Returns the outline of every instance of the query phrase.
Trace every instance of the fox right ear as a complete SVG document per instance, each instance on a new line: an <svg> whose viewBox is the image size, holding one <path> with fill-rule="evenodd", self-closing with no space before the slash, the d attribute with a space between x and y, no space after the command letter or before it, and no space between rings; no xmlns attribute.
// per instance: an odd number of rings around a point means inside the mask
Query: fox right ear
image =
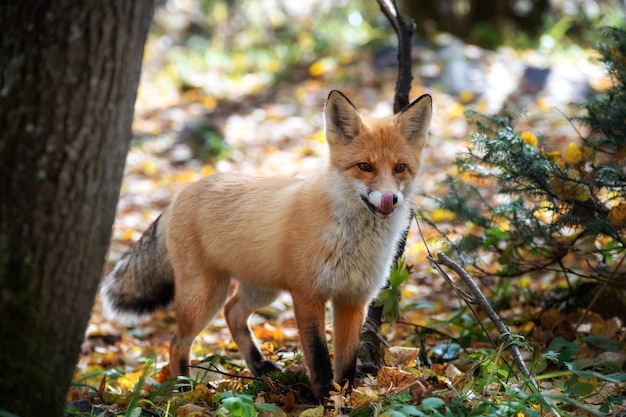
<svg viewBox="0 0 626 417"><path fill-rule="evenodd" d="M426 140L432 116L432 99L430 95L424 94L402 109L399 113L395 115L398 121L401 134L411 142L416 144L418 147L422 147Z"/></svg>
<svg viewBox="0 0 626 417"><path fill-rule="evenodd" d="M327 99L324 112L325 114L325 130L326 138L329 143L338 143L344 145L348 144L360 133L362 126L362 121L353 103L342 93L338 90L332 90Z"/></svg>

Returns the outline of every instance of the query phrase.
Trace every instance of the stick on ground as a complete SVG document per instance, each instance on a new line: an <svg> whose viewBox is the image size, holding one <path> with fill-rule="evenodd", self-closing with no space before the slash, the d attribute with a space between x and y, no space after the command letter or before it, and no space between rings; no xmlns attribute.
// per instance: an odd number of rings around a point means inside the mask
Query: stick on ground
<svg viewBox="0 0 626 417"><path fill-rule="evenodd" d="M444 254L439 252L436 259L429 255L430 261L447 267L454 271L464 282L470 290L474 297L475 302L482 308L493 323L506 342L512 353L514 363L522 373L531 383L535 389L538 389L538 384L532 376L527 368L520 351L511 332L491 306L486 298L467 271L459 264L452 260Z"/></svg>

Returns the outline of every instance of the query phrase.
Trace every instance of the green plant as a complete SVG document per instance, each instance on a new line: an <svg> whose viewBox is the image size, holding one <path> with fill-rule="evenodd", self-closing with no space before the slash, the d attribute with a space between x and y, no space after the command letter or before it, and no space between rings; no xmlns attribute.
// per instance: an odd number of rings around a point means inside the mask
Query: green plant
<svg viewBox="0 0 626 417"><path fill-rule="evenodd" d="M539 139L533 132L519 132L514 128L515 118L509 113L491 116L469 111L467 117L477 128L468 151L454 160L459 174L448 176L445 182L445 195L435 200L441 208L452 214L454 224L468 226L469 232L456 234L452 230L444 231L427 214L422 213L428 223L439 230L463 262L476 274L506 277L519 276L539 271L557 271L569 276L597 279L616 285L622 276L616 273L626 259L626 175L624 168L626 160L626 32L612 27L603 30L605 44L599 47L600 59L614 80L614 86L605 93L590 97L583 106L588 115L575 119L591 127L590 135L571 142L562 151L550 149L548 138ZM480 260L487 254L495 255L496 262L486 264Z"/></svg>
<svg viewBox="0 0 626 417"><path fill-rule="evenodd" d="M261 409L276 414L276 406L273 404L255 404L253 397L249 395L238 393L224 392L215 396L215 400L217 407L215 414L218 416L245 417L256 417Z"/></svg>
<svg viewBox="0 0 626 417"><path fill-rule="evenodd" d="M124 415L127 417L139 417L141 414L141 407L139 407L139 403L141 396L142 391L146 382L146 378L150 371L152 373L152 361L148 360L144 367L144 372L140 376L137 382L133 388L132 395L126 411Z"/></svg>
<svg viewBox="0 0 626 417"><path fill-rule="evenodd" d="M377 307L382 307L383 316L393 323L399 319L400 313L401 287L404 282L411 278L411 273L410 266L406 265L403 259L399 259L396 263L393 264L388 280L389 286L381 290L377 297L376 302Z"/></svg>
<svg viewBox="0 0 626 417"><path fill-rule="evenodd" d="M407 393L401 393L388 398L378 406L377 416L394 417L419 416L456 417L466 416L465 409L460 402L448 403L440 397L432 397L424 398L420 404L414 404L412 396Z"/></svg>
<svg viewBox="0 0 626 417"><path fill-rule="evenodd" d="M548 347L547 352L542 355L546 362L553 364L556 369L552 369L546 374L539 376L540 379L560 377L559 384L563 390L563 394L569 398L570 402L581 401L590 396L599 393L606 384L615 384L620 385L626 383L626 373L612 365L609 361L605 361L600 368L596 365L596 369L581 369L581 363L585 364L577 356L583 346L585 346L585 350L596 349L600 352L623 352L626 348L624 342L597 336L587 336L575 342L570 342L561 337L554 338ZM602 410L608 411L624 397L617 390L617 395L606 394L602 406Z"/></svg>
<svg viewBox="0 0 626 417"><path fill-rule="evenodd" d="M605 286L618 288L624 284L623 269L626 255L626 123L626 32L616 28L604 28L604 43L598 47L599 59L613 80L613 87L588 98L581 107L585 114L572 120L588 126L588 133L580 134L561 149L552 148L550 137L516 129L517 120L509 109L495 116L468 111L467 116L476 129L468 149L454 161L458 172L446 178L442 195L436 202L449 220L438 222L426 211L420 213L424 221L436 230L468 271L476 277L492 277L491 295L503 302L517 292L508 277L552 276L599 281ZM588 397L599 394L607 384L623 384L626 376L621 370L607 366L600 369L584 369L578 356L581 350L617 351L624 349L623 343L604 338L582 338L572 341L556 337L546 353L533 359L531 365L542 380L549 379L563 391L562 395L545 394L537 391L511 388L512 384L524 385L514 373L500 351L489 349L474 349L470 356L477 364L475 372L460 385L460 395L469 402L471 410L467 415L542 415L542 410L554 410L566 416L573 408L594 416L611 411L623 396L623 389L604 397L600 412L585 405ZM474 331L473 318L464 322L462 309L452 320L468 335ZM523 297L529 301L532 297L527 290Z"/></svg>

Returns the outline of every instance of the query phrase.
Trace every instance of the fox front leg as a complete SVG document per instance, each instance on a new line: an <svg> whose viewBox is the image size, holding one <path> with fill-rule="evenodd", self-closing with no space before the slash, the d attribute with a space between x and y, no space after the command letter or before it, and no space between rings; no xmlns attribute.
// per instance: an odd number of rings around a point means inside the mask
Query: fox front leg
<svg viewBox="0 0 626 417"><path fill-rule="evenodd" d="M368 303L351 302L350 300L335 299L333 302L333 328L334 350L334 361L335 379L341 386L347 381L351 387L354 382L356 371L356 352L360 337L361 330L364 320Z"/></svg>
<svg viewBox="0 0 626 417"><path fill-rule="evenodd" d="M331 382L333 377L331 364L325 334L325 300L320 298L302 297L292 294L295 315L301 343L304 355L304 361L316 398L321 402L328 397L332 386Z"/></svg>

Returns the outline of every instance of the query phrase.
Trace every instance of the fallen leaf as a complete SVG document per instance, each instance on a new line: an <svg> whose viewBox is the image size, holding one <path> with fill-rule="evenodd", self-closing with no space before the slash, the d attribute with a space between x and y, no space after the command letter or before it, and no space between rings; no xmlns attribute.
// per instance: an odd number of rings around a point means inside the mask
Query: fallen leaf
<svg viewBox="0 0 626 417"><path fill-rule="evenodd" d="M320 405L314 408L310 408L303 411L299 414L299 417L323 417L324 413L324 405Z"/></svg>
<svg viewBox="0 0 626 417"><path fill-rule="evenodd" d="M384 355L384 363L391 366L396 365L407 366L411 364L415 359L420 352L420 348L397 346L393 346L385 350Z"/></svg>
<svg viewBox="0 0 626 417"><path fill-rule="evenodd" d="M425 381L417 380L410 386L410 392L413 399L416 404L421 403L423 399L431 396L433 391L433 387Z"/></svg>
<svg viewBox="0 0 626 417"><path fill-rule="evenodd" d="M379 385L387 389L394 388L400 388L405 387L413 383L417 378L416 376L408 372L395 368L384 366L379 370L378 377Z"/></svg>
<svg viewBox="0 0 626 417"><path fill-rule="evenodd" d="M353 389L350 396L350 408L358 408L364 405L369 403L378 401L379 395L378 391L370 387L358 387Z"/></svg>
<svg viewBox="0 0 626 417"><path fill-rule="evenodd" d="M179 407L176 411L176 417L202 417L206 415L210 415L209 410L204 407L199 406L194 404L184 404Z"/></svg>
<svg viewBox="0 0 626 417"><path fill-rule="evenodd" d="M170 367L168 363L167 365L163 366L157 373L155 377L156 381L160 384L164 383L171 378Z"/></svg>

